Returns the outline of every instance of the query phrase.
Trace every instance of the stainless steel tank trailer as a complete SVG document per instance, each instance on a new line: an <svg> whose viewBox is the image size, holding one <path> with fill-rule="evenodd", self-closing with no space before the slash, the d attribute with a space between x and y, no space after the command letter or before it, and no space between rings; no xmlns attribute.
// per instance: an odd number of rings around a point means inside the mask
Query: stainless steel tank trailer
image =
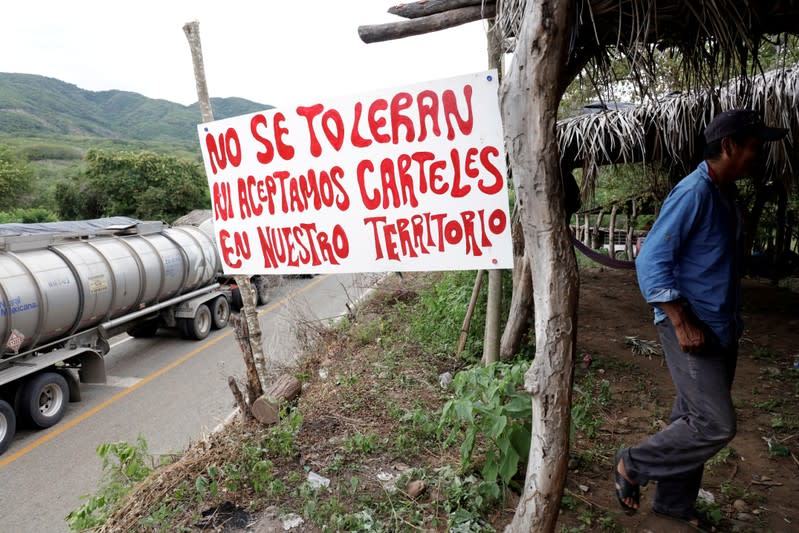
<svg viewBox="0 0 799 533"><path fill-rule="evenodd" d="M104 357L109 351L109 338L125 331L135 337L152 337L160 327L176 327L184 338L203 340L213 328L225 328L230 315L231 291L217 281L221 266L211 235L193 226L167 226L160 222L143 222L122 217L89 221L25 225L0 225L0 453L6 450L14 436L17 422L36 428L48 428L62 419L68 402L80 400L79 382L105 383Z"/></svg>

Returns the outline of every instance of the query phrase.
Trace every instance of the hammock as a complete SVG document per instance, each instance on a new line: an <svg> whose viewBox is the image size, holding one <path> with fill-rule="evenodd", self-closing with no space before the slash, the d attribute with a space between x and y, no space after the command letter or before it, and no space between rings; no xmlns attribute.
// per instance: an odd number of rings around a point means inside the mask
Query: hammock
<svg viewBox="0 0 799 533"><path fill-rule="evenodd" d="M580 241L572 234L571 239L574 246L590 259L598 263L611 268L622 269L635 269L635 261L619 260L600 253L587 246Z"/></svg>

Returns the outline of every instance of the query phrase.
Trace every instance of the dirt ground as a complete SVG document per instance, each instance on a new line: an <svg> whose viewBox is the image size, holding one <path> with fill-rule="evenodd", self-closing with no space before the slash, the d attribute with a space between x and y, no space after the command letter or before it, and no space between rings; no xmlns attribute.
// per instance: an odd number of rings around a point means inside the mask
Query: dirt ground
<svg viewBox="0 0 799 533"><path fill-rule="evenodd" d="M792 369L795 354L799 354L799 294L761 280L745 279L743 284L745 332L741 343L733 395L738 418L737 436L706 470L702 488L714 497L713 509L722 518L720 531L761 531L786 532L799 530L799 459L799 369ZM657 333L651 322L651 315L638 290L634 271L595 269L581 272L578 342L578 361L590 355L590 368L580 363L575 381L578 388L588 372L611 383L612 399L606 409L597 438L590 440L579 434L573 446L566 493L580 503L572 512L565 508L558 527L584 525L586 530L602 530L595 520L589 527L586 506L596 511L613 511L615 522L628 531L677 532L681 526L653 515L650 510L653 485L643 489L641 510L631 518L619 513L612 490L610 471L613 451L619 446L635 444L656 430L667 419L673 397L673 386L661 355L647 356L633 353L625 338L629 336L656 341Z"/></svg>

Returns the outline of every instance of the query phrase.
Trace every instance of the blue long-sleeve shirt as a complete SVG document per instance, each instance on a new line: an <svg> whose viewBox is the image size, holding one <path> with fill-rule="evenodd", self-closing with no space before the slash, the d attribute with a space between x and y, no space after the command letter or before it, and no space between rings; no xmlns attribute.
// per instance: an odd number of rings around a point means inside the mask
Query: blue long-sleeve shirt
<svg viewBox="0 0 799 533"><path fill-rule="evenodd" d="M732 195L725 193L712 182L706 162L702 162L696 170L680 181L668 196L636 259L636 267L640 289L647 302L654 306L655 324L667 318L659 303L677 301L686 303L697 317L713 331L724 346L730 346L740 335L742 328L740 317L739 248L741 229L740 217Z"/></svg>

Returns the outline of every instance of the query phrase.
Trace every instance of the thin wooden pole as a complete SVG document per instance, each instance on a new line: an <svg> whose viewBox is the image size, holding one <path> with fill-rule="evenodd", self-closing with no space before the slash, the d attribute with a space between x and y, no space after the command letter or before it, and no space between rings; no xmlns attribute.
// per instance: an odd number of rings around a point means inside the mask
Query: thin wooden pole
<svg viewBox="0 0 799 533"><path fill-rule="evenodd" d="M250 351L256 365L262 370L257 377L259 382L257 390L262 390L265 377L263 370L265 366L265 359L262 344L262 334L259 320L256 309L256 295L248 275L236 275L234 279L242 297L243 304L242 313L246 322ZM195 81L201 112L201 121L210 122L214 120L206 81L199 29L199 22L195 21L184 24L183 29L189 43L194 69Z"/></svg>
<svg viewBox="0 0 799 533"><path fill-rule="evenodd" d="M486 365L499 360L501 335L500 330L500 319L502 303L502 270L491 269L488 276L488 294L483 349L482 363ZM502 69L502 56L501 41L494 20L490 19L488 23L490 27L487 34L488 67L497 70L499 81L501 81Z"/></svg>
<svg viewBox="0 0 799 533"><path fill-rule="evenodd" d="M486 270L478 270L470 300L460 333L458 343L456 350L456 355L460 355L464 348L476 304L482 284L482 280Z"/></svg>

